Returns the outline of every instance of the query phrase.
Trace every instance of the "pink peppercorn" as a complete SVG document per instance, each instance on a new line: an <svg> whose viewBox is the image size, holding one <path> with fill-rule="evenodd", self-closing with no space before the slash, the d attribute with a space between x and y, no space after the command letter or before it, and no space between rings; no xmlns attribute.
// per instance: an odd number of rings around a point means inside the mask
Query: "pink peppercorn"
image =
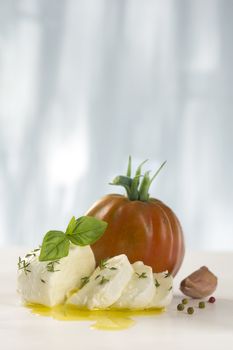
<svg viewBox="0 0 233 350"><path fill-rule="evenodd" d="M208 301L210 303L214 303L216 301L215 297L211 296Z"/></svg>

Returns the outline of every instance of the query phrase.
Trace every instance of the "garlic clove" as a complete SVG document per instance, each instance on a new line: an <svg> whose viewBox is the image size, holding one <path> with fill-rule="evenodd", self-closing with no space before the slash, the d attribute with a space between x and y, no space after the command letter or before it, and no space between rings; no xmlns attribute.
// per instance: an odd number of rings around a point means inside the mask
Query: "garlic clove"
<svg viewBox="0 0 233 350"><path fill-rule="evenodd" d="M217 278L206 266L202 266L201 268L195 271L184 279L181 283L180 286L180 290L186 295L193 298L201 298L206 297L212 294L215 290L217 286Z"/></svg>

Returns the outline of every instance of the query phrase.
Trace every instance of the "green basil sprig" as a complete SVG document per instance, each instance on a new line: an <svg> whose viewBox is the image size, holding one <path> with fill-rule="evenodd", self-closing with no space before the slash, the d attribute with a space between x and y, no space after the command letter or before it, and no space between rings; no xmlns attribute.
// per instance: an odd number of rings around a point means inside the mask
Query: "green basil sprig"
<svg viewBox="0 0 233 350"><path fill-rule="evenodd" d="M77 219L73 216L68 225L65 232L61 231L57 231L53 230L46 233L43 240L39 257L39 261L51 261L59 259L67 256L69 252L70 242L76 245L82 246L89 245L94 243L102 236L106 229L107 223L103 221L93 217L89 216L83 216Z"/></svg>

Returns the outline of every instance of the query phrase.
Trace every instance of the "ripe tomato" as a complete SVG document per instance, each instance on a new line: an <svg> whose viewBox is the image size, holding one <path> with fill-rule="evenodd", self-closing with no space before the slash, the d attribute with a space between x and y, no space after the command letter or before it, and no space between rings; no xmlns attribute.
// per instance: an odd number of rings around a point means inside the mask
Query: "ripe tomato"
<svg viewBox="0 0 233 350"><path fill-rule="evenodd" d="M154 272L160 272L168 270L174 277L181 265L184 255L184 240L181 226L177 217L171 209L158 199L150 198L148 194L149 185L146 191L143 188L143 182L149 184L154 180L149 178L149 172L145 173L139 189L139 180L141 172L141 165L136 172L137 188L132 197L132 186L134 179L130 179L131 169L131 162L126 177L122 176L114 179L113 184L126 186L128 197L116 194L111 194L107 195L95 203L88 211L86 215L93 216L107 222L108 226L103 236L96 242L92 246L97 263L102 259L124 253L129 259L131 263L140 260L152 267Z"/></svg>

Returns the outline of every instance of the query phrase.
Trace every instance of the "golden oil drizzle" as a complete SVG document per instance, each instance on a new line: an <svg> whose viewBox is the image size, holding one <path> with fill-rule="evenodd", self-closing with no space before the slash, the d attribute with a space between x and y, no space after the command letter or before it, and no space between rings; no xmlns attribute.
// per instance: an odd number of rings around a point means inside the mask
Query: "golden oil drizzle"
<svg viewBox="0 0 233 350"><path fill-rule="evenodd" d="M72 305L65 304L56 306L51 308L42 305L36 304L27 304L26 306L30 309L32 313L42 316L50 317L57 320L66 321L91 321L91 328L101 330L121 330L129 328L135 324L135 320L134 317L147 316L152 316L160 314L165 310L163 309L134 310L116 310L112 309L102 310L96 310L80 309Z"/></svg>

